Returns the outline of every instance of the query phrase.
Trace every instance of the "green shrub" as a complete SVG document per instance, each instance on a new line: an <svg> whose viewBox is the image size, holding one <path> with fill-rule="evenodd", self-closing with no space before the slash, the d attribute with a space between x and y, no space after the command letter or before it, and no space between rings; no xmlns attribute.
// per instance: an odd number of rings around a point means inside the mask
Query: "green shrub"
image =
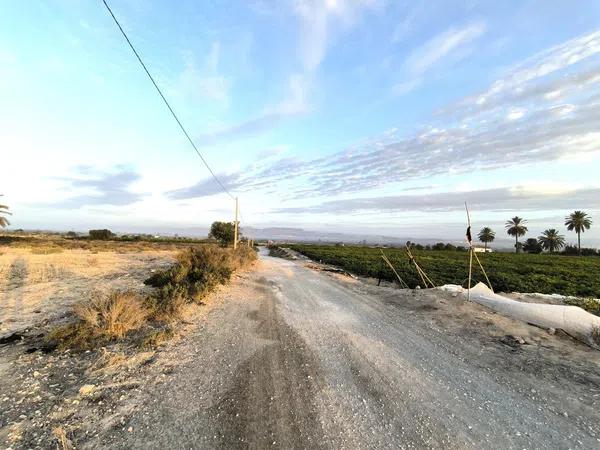
<svg viewBox="0 0 600 450"><path fill-rule="evenodd" d="M256 252L246 247L240 247L235 251L229 248L223 248L213 245L206 245L195 248L191 248L183 252L178 256L177 261L172 267L153 275L143 283L159 289L149 301L159 314L169 313L173 308L173 303L190 302L194 301L198 302L217 285L226 283L236 269L243 267L256 259Z"/></svg>
<svg viewBox="0 0 600 450"><path fill-rule="evenodd" d="M106 240L110 239L115 236L110 230L106 229L97 229L95 230L89 230L89 238L93 240Z"/></svg>

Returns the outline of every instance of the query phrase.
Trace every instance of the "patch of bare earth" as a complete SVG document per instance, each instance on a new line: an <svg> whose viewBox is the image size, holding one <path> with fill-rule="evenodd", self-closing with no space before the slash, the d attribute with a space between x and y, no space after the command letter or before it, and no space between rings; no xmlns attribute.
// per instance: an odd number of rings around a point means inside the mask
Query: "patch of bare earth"
<svg viewBox="0 0 600 450"><path fill-rule="evenodd" d="M71 249L45 254L37 253L28 248L11 247L3 249L0 255L0 446L15 448L67 448L77 442L78 429L85 434L93 430L88 426L119 426L123 413L116 413L114 403L129 396L144 382L137 379L145 373L141 369L156 358L156 350L162 343L158 341L145 348L132 348L123 342L85 352L75 352L49 347L45 338L53 328L72 319L72 305L89 299L96 293L104 294L115 291L146 293L150 289L142 283L153 272L169 266L174 260L176 251L94 252L81 249ZM182 331L177 329L169 338ZM94 416L97 421L85 419Z"/></svg>
<svg viewBox="0 0 600 450"><path fill-rule="evenodd" d="M55 319L68 310L68 306L90 297L93 291L106 292L113 290L128 290L143 293L149 289L142 282L154 271L165 268L174 261L175 251L152 251L125 253L107 252L95 253L85 250L65 250L57 253L43 254L36 254L25 248L8 248L0 254L0 337L25 329L35 324Z"/></svg>
<svg viewBox="0 0 600 450"><path fill-rule="evenodd" d="M462 346L468 345L476 356L472 361L475 365L490 368L515 376L521 376L526 373L542 381L555 382L557 372L570 379L572 392L591 402L600 396L600 352L577 340L560 330L546 329L507 317L474 302L470 302L463 296L437 289L399 289L395 283L383 282L378 287L376 279L361 278L358 283L354 279L336 274L328 274L332 277L355 290L378 297L384 304L395 307L400 314L414 317L415 324L431 331L447 340L458 339ZM562 304L561 299L533 294L509 293L508 297L521 301L554 304Z"/></svg>

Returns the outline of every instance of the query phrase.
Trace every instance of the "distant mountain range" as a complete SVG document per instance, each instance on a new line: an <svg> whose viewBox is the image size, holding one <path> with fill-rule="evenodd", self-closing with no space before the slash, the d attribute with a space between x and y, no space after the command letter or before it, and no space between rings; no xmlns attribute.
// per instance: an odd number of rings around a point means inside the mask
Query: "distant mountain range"
<svg viewBox="0 0 600 450"><path fill-rule="evenodd" d="M348 233L308 230L300 228L274 227L263 228L247 227L242 227L242 233L255 239L264 240L272 240L278 242L336 243L336 242L353 244L390 245L403 245L408 241L423 244L434 244L438 242L451 243L455 245L465 245L465 240L451 240L439 238L413 238L409 236L401 237L360 233Z"/></svg>

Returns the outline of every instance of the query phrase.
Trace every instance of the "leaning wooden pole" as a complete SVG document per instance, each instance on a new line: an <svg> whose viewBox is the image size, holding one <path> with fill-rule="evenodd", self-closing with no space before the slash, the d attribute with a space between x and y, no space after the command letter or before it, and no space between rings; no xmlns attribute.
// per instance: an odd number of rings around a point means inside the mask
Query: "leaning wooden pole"
<svg viewBox="0 0 600 450"><path fill-rule="evenodd" d="M406 243L405 248L409 261L413 263L417 272L421 278L425 288L429 288L428 284L433 288L437 287L436 286L423 269L419 265L413 255L410 249L411 244L410 241Z"/></svg>
<svg viewBox="0 0 600 450"><path fill-rule="evenodd" d="M405 288L409 289L408 285L405 283L389 260L383 252L383 250L380 250L382 255L381 255L383 259L388 265L396 276L401 286L405 287Z"/></svg>
<svg viewBox="0 0 600 450"><path fill-rule="evenodd" d="M477 261L479 266L481 269L484 275L488 285L491 291L492 290L493 292L493 288L486 272L479 258L476 253L477 252L473 252L473 255Z"/></svg>
<svg viewBox="0 0 600 450"><path fill-rule="evenodd" d="M413 263L417 272L419 275L422 281L424 288L427 288L427 283L421 269L420 268L416 262L408 245L406 245L406 251L409 258L409 261Z"/></svg>

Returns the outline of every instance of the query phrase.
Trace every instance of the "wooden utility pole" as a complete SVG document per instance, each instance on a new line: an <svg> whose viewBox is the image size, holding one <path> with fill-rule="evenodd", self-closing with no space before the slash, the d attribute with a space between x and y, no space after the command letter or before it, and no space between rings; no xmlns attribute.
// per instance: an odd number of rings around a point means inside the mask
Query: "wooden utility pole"
<svg viewBox="0 0 600 450"><path fill-rule="evenodd" d="M236 196L235 201L235 212L234 231L234 250L238 249L237 248L238 236L238 199Z"/></svg>

